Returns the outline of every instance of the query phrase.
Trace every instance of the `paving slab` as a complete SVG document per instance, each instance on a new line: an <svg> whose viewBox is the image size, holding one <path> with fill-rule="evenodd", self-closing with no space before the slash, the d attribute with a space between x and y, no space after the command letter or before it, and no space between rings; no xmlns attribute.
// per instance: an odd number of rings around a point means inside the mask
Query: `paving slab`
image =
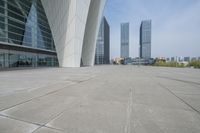
<svg viewBox="0 0 200 133"><path fill-rule="evenodd" d="M176 68L133 66L124 66L102 65L102 66L75 68L50 68L26 70L4 71L0 71L0 133L89 133L175 133L200 133L200 127L200 70L196 69L180 69Z"/></svg>
<svg viewBox="0 0 200 133"><path fill-rule="evenodd" d="M0 132L3 133L31 133L39 127L39 126L32 124L16 120L0 116Z"/></svg>
<svg viewBox="0 0 200 133"><path fill-rule="evenodd" d="M85 101L80 105L74 108L72 108L66 111L61 115L57 118L48 123L46 126L61 129L59 130L69 131L72 133L90 133L99 132L99 133L103 132L110 133L108 132L119 133L124 132L124 129L126 121L126 111L127 105L123 105L118 103L114 103L110 102L111 103L97 102L87 102Z"/></svg>
<svg viewBox="0 0 200 133"><path fill-rule="evenodd" d="M66 132L55 129L43 127L40 128L34 131L34 133L66 133Z"/></svg>

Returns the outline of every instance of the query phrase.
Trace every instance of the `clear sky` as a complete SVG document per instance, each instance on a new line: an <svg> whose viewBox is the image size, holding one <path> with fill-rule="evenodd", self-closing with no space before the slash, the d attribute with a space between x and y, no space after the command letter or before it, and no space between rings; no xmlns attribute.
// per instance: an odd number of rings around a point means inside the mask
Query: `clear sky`
<svg viewBox="0 0 200 133"><path fill-rule="evenodd" d="M200 56L200 0L107 0L104 14L106 17L110 26L111 34L111 58L120 57L120 23L125 22L130 22L130 56L135 57L139 55L139 30L140 24L142 20L151 19L152 21L152 57L161 57L184 56Z"/></svg>

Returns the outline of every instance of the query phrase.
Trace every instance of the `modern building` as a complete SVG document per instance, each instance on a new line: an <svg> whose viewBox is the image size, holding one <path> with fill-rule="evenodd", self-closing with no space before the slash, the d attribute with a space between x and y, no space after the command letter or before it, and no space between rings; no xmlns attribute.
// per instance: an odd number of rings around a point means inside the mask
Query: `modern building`
<svg viewBox="0 0 200 133"><path fill-rule="evenodd" d="M101 23L98 36L96 47L95 58L95 64L109 64L110 62L110 28L108 23L105 17L103 17Z"/></svg>
<svg viewBox="0 0 200 133"><path fill-rule="evenodd" d="M131 64L134 65L152 65L156 62L155 61L153 58L147 59L141 58L143 59L136 57L138 58L133 58Z"/></svg>
<svg viewBox="0 0 200 133"><path fill-rule="evenodd" d="M170 58L166 58L166 61L170 61Z"/></svg>
<svg viewBox="0 0 200 133"><path fill-rule="evenodd" d="M171 61L173 62L177 60L176 59L175 57L171 57Z"/></svg>
<svg viewBox="0 0 200 133"><path fill-rule="evenodd" d="M184 61L187 62L191 61L190 60L190 57L184 57Z"/></svg>
<svg viewBox="0 0 200 133"><path fill-rule="evenodd" d="M149 59L151 58L151 20L146 20L141 22L140 31L140 58Z"/></svg>
<svg viewBox="0 0 200 133"><path fill-rule="evenodd" d="M184 58L182 57L178 57L178 62L183 62L184 60Z"/></svg>
<svg viewBox="0 0 200 133"><path fill-rule="evenodd" d="M96 41L104 7L106 0L36 0L0 0L0 68L25 67L50 66L71 67L90 66L94 65L95 49Z"/></svg>
<svg viewBox="0 0 200 133"><path fill-rule="evenodd" d="M191 61L197 61L197 57L193 57L192 56Z"/></svg>
<svg viewBox="0 0 200 133"><path fill-rule="evenodd" d="M121 58L128 58L129 56L129 23L122 23L121 26Z"/></svg>

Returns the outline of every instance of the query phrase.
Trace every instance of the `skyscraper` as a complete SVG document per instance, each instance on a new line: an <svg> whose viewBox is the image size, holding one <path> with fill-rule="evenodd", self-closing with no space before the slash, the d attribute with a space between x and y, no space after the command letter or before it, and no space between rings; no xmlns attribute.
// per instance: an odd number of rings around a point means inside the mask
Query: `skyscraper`
<svg viewBox="0 0 200 133"><path fill-rule="evenodd" d="M140 31L140 58L148 59L151 58L151 20L146 20L141 22Z"/></svg>
<svg viewBox="0 0 200 133"><path fill-rule="evenodd" d="M110 62L110 28L108 23L105 17L103 17L101 23L97 40L96 48L95 59L95 64L109 64Z"/></svg>
<svg viewBox="0 0 200 133"><path fill-rule="evenodd" d="M129 23L122 23L121 26L121 58L128 58L129 56Z"/></svg>

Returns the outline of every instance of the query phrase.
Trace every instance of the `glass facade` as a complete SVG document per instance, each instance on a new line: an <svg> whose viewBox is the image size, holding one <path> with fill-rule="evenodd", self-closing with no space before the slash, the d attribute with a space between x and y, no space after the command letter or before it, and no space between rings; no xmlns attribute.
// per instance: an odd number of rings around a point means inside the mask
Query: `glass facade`
<svg viewBox="0 0 200 133"><path fill-rule="evenodd" d="M110 30L109 25L105 17L102 18L104 19L102 19L99 31L96 47L95 58L95 64L109 64L110 62Z"/></svg>
<svg viewBox="0 0 200 133"><path fill-rule="evenodd" d="M121 26L121 58L128 58L129 56L129 23L122 23Z"/></svg>
<svg viewBox="0 0 200 133"><path fill-rule="evenodd" d="M151 20L145 20L147 21L142 21L140 28L140 58L144 58L147 59L151 58Z"/></svg>
<svg viewBox="0 0 200 133"><path fill-rule="evenodd" d="M54 42L48 21L46 16L42 5L41 0L0 0L0 58L0 67L16 67L33 66L31 67L38 66L51 66L58 65L57 55L56 54ZM25 47L30 50L23 49L22 51L21 47ZM9 45L9 47L5 47L5 45ZM14 44L15 48L12 47Z"/></svg>
<svg viewBox="0 0 200 133"><path fill-rule="evenodd" d="M47 67L58 66L58 61L56 56L52 55L41 54L26 52L11 50L4 50L0 49L0 68L6 68L23 67Z"/></svg>

